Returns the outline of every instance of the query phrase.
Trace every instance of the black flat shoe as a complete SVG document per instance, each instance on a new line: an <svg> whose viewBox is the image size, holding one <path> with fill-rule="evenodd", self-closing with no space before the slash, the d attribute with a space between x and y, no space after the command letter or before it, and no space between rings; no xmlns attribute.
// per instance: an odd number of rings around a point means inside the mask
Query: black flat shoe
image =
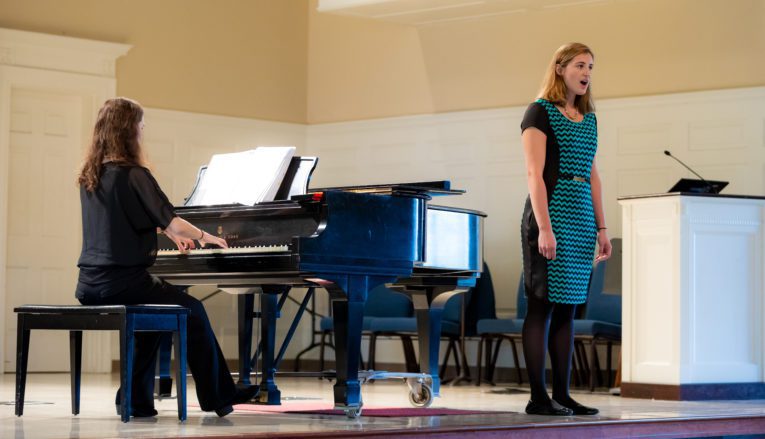
<svg viewBox="0 0 765 439"><path fill-rule="evenodd" d="M226 405L222 407L214 410L217 416L218 416L222 418L226 416L234 411L233 407L230 405Z"/></svg>
<svg viewBox="0 0 765 439"><path fill-rule="evenodd" d="M152 407L132 407L130 416L135 417L153 417L158 415L158 412ZM115 398L115 406L117 415L121 416L121 396L119 388Z"/></svg>
<svg viewBox="0 0 765 439"><path fill-rule="evenodd" d="M230 403L233 405L247 403L249 402L257 396L259 392L259 385L251 385L244 388L237 388L236 392Z"/></svg>
<svg viewBox="0 0 765 439"><path fill-rule="evenodd" d="M525 412L528 414L550 416L571 416L575 413L571 409L564 407L551 400L544 403L538 403L533 401L529 401L526 407Z"/></svg>
<svg viewBox="0 0 765 439"><path fill-rule="evenodd" d="M158 412L153 408L133 408L131 411L131 416L136 418L149 417L153 417L158 415ZM116 415L121 416L121 404L115 404L116 410Z"/></svg>
<svg viewBox="0 0 765 439"><path fill-rule="evenodd" d="M247 403L257 396L259 389L259 385L253 385L243 388L237 388L235 393L230 402L219 408L214 410L217 415L222 418L233 412L233 405Z"/></svg>
<svg viewBox="0 0 765 439"><path fill-rule="evenodd" d="M573 415L595 415L599 413L598 409L591 407L584 406L573 400L571 400L570 403L564 404L559 403L555 401L558 404L573 411Z"/></svg>

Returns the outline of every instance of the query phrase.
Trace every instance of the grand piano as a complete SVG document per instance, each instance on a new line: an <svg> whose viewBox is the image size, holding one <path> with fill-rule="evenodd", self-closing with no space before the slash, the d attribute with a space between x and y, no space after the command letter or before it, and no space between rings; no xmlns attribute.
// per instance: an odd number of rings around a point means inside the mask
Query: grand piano
<svg viewBox="0 0 765 439"><path fill-rule="evenodd" d="M360 415L362 404L359 364L363 311L368 292L382 283L412 299L417 320L421 372L432 377L432 394L439 396L438 364L442 311L448 299L473 287L482 267L484 214L478 211L433 205L429 202L436 196L461 194L465 191L452 190L448 181L311 189L287 199L251 205L184 206L175 208L178 215L210 233L226 238L229 249L203 248L182 255L164 235L160 235L159 254L151 272L171 283L182 286L215 285L224 291L239 295L239 384L250 384L253 316L260 317L262 369L258 402L279 405L280 394L276 381L275 340L278 297L292 287L323 288L329 293L334 323L336 359L335 405L351 417ZM288 197L291 182L284 180L276 198ZM287 176L294 175L294 167L300 166L301 158L295 157ZM256 290L260 301L260 313L253 313ZM205 177L203 167L196 183Z"/></svg>

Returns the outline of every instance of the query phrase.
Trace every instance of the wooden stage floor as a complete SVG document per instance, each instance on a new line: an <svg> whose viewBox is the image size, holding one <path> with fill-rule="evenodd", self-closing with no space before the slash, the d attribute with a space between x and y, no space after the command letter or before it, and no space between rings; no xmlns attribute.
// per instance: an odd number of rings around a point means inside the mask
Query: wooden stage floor
<svg viewBox="0 0 765 439"><path fill-rule="evenodd" d="M522 413L529 395L525 389L466 385L454 387L445 386L433 406L454 409L484 410L490 413L467 415L396 417L367 417L348 419L342 416L281 413L260 413L239 410L223 419L197 409L193 383L190 379L188 420L182 424L177 420L176 401L168 398L157 403L159 414L156 418L137 419L123 425L115 413L113 402L118 380L117 375L85 374L83 378L80 416L71 416L69 374L30 374L28 378L25 413L21 418L15 417L13 404L15 379L13 374L4 374L0 381L0 438L29 439L62 438L113 438L205 437L209 438L290 437L338 438L379 436L396 437L546 437L683 437L765 437L765 401L731 401L685 402L655 401L623 398L602 393L574 392L574 397L582 403L600 408L601 415L590 417L553 418L527 415ZM308 405L331 404L331 383L314 379L280 379L280 385L285 406L304 407ZM364 385L363 391L366 407L409 407L407 386L401 381L387 381Z"/></svg>

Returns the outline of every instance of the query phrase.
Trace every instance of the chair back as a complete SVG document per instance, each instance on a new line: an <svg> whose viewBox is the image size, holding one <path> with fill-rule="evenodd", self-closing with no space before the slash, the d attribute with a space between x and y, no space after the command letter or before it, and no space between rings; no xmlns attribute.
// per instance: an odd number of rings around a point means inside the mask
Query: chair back
<svg viewBox="0 0 765 439"><path fill-rule="evenodd" d="M403 294L394 291L389 289L382 284L369 291L364 310L364 317L410 317L414 315L413 305L410 299Z"/></svg>
<svg viewBox="0 0 765 439"><path fill-rule="evenodd" d="M462 294L458 294L450 298L445 304L442 316L443 321L461 322L462 316L462 308L463 304L469 304L473 296L473 288ZM470 328L466 325L466 334L470 332Z"/></svg>
<svg viewBox="0 0 765 439"><path fill-rule="evenodd" d="M620 294L609 293L605 288L607 276L607 272L613 270L621 270L621 263L614 264L619 261L608 260L599 262L594 266L589 288L587 305L584 314L583 318L587 320L595 320L617 324L621 324L621 312L622 302Z"/></svg>
<svg viewBox="0 0 765 439"><path fill-rule="evenodd" d="M495 293L491 275L488 264L484 261L482 274L476 281L476 286L470 291L469 301L466 296L466 304L465 321L466 333L474 334L477 329L477 321L484 319L496 319L496 312Z"/></svg>

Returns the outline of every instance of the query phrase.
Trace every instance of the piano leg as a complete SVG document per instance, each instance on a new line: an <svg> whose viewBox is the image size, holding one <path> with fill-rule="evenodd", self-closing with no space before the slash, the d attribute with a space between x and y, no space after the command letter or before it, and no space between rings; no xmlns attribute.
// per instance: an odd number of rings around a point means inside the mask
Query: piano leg
<svg viewBox="0 0 765 439"><path fill-rule="evenodd" d="M262 372L257 402L270 405L280 405L280 393L275 381L275 349L276 323L279 310L278 300L280 294L284 293L284 286L263 286L263 294L260 295L260 305L261 335L260 348L262 363Z"/></svg>
<svg viewBox="0 0 765 439"><path fill-rule="evenodd" d="M429 374L432 378L432 388L434 396L440 396L439 359L440 342L443 311L447 301L456 294L464 293L468 288L452 286L439 286L414 289L407 288L405 292L411 299L413 303L417 320L418 336L420 359L420 372Z"/></svg>
<svg viewBox="0 0 765 439"><path fill-rule="evenodd" d="M250 362L252 343L253 321L254 297L254 293L238 294L238 332L239 336L238 340L239 348L239 377L236 385L241 388L247 387L252 384L250 379L251 367Z"/></svg>
<svg viewBox="0 0 765 439"><path fill-rule="evenodd" d="M359 361L362 330L363 310L368 291L376 286L393 279L360 275L349 275L327 274L310 280L317 283L328 291L332 300L332 307L334 324L337 380L334 386L334 395L335 407L346 411L347 416L355 416L359 414L363 405L359 377Z"/></svg>

